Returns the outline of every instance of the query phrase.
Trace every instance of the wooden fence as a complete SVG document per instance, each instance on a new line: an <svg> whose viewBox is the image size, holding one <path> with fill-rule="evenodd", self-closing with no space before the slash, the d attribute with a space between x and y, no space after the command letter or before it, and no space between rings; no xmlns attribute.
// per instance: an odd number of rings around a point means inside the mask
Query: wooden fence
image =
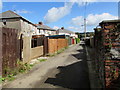
<svg viewBox="0 0 120 90"><path fill-rule="evenodd" d="M48 39L48 52L49 54L54 53L63 48L68 46L68 40L66 39Z"/></svg>
<svg viewBox="0 0 120 90"><path fill-rule="evenodd" d="M0 76L2 76L2 28L0 28Z"/></svg>
<svg viewBox="0 0 120 90"><path fill-rule="evenodd" d="M116 23L103 23L101 24L101 28L99 28L95 29L95 53L96 63L96 67L100 81L103 87L109 88L113 87L112 88L114 87L112 86L115 81L119 78L120 78L120 23L114 22ZM120 83L118 86L120 87Z"/></svg>
<svg viewBox="0 0 120 90"><path fill-rule="evenodd" d="M2 44L2 74L5 75L9 72L7 72L8 69L12 69L15 68L17 63L17 59L21 58L20 57L20 53L19 44L20 42L17 38L17 36L18 30L9 28L2 28L0 29L2 33L2 42L1 40L0 44Z"/></svg>
<svg viewBox="0 0 120 90"><path fill-rule="evenodd" d="M43 47L44 45L44 49L43 52L44 50L43 54L46 55L48 54L48 38L46 36L44 39L44 43Z"/></svg>

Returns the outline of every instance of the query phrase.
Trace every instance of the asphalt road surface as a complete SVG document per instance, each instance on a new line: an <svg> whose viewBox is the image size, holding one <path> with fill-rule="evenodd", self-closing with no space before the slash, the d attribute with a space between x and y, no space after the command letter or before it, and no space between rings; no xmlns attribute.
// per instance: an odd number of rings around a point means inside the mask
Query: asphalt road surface
<svg viewBox="0 0 120 90"><path fill-rule="evenodd" d="M8 83L9 84L4 85L4 88L54 88L71 89L89 88L90 88L89 78L88 65L87 67L86 53L84 47L79 44L71 46L62 53L53 57L49 58L47 61L39 63L40 64L35 65L31 71L29 73L18 76L16 80L13 81Z"/></svg>

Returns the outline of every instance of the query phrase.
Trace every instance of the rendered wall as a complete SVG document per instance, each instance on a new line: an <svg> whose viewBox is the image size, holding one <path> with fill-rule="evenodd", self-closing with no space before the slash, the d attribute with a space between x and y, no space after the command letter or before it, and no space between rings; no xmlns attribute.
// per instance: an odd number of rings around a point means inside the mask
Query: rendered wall
<svg viewBox="0 0 120 90"><path fill-rule="evenodd" d="M43 55L43 46L38 46L40 47L31 48L31 59L33 59Z"/></svg>

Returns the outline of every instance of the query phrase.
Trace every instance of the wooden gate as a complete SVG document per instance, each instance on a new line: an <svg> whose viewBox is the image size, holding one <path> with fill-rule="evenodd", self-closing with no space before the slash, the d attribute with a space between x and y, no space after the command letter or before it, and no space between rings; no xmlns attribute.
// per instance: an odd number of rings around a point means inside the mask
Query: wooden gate
<svg viewBox="0 0 120 90"><path fill-rule="evenodd" d="M1 41L2 47L2 74L4 75L8 74L8 68L9 70L15 68L17 64L17 59L20 59L20 51L19 47L20 49L19 45L19 41L21 41L17 39L17 36L18 30L9 28L4 28L0 29L2 32L2 43Z"/></svg>

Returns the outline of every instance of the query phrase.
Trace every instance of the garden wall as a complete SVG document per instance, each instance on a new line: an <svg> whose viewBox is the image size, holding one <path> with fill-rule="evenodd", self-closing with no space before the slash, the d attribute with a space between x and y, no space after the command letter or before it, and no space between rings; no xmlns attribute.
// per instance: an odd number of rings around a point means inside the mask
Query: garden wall
<svg viewBox="0 0 120 90"><path fill-rule="evenodd" d="M43 55L43 46L37 46L39 47L31 48L31 59L33 59L39 57Z"/></svg>
<svg viewBox="0 0 120 90"><path fill-rule="evenodd" d="M107 22L104 22L100 23L101 28L99 28L95 29L95 55L96 61L95 59L96 63L96 69L98 73L99 78L102 85L104 87L108 88L112 86L115 80L117 80L120 76L120 66L119 68L120 64L120 21L116 21L110 22L111 21Z"/></svg>

